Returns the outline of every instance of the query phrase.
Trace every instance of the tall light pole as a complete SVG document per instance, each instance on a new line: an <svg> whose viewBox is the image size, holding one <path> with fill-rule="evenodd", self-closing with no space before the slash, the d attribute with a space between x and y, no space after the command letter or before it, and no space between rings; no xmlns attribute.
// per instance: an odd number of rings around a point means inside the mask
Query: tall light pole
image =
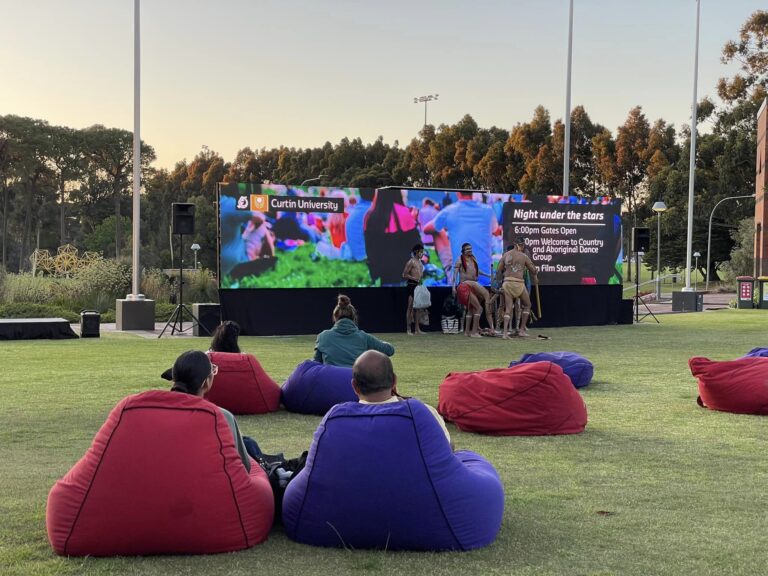
<svg viewBox="0 0 768 576"><path fill-rule="evenodd" d="M424 103L424 125L426 128L427 122L427 108L428 102L437 100L439 95L435 94L433 95L427 95L418 97L414 97L413 100L414 104L418 104L422 102Z"/></svg>
<svg viewBox="0 0 768 576"><path fill-rule="evenodd" d="M756 198L755 193L750 195L744 195L727 197L722 199L717 203L715 205L710 213L708 229L707 258L705 288L708 292L709 279L710 275L711 233L712 227L713 216L716 209L722 202L733 199L750 198Z"/></svg>
<svg viewBox="0 0 768 576"><path fill-rule="evenodd" d="M140 203L141 174L140 137L140 10L140 0L134 0L134 122L133 145L133 185L132 208L132 292L126 299L143 300L145 295L140 294Z"/></svg>
<svg viewBox="0 0 768 576"><path fill-rule="evenodd" d="M657 243L656 247L657 255L657 262L656 295L657 302L661 300L661 278L660 255L661 238L660 231L660 222L661 214L667 210L666 204L662 201L656 201L652 207L652 210L657 213Z"/></svg>
<svg viewBox="0 0 768 576"><path fill-rule="evenodd" d="M307 179L303 181L299 186L303 186L311 182L319 181L323 178L327 177L327 175L323 174L321 174L316 177Z"/></svg>
<svg viewBox="0 0 768 576"><path fill-rule="evenodd" d="M566 99L566 110L564 120L565 129L564 150L563 183L563 196L569 196L570 164L571 115L571 75L572 53L573 19L573 0L570 0L569 19L568 51L567 70Z"/></svg>
<svg viewBox="0 0 768 576"><path fill-rule="evenodd" d="M688 216L686 255L686 284L683 291L691 291L691 266L693 231L694 201L695 167L696 151L697 119L697 89L698 67L699 37L700 5L700 0L696 0L696 24L695 47L693 91L693 98L691 110L691 144L689 164L689 183Z"/></svg>

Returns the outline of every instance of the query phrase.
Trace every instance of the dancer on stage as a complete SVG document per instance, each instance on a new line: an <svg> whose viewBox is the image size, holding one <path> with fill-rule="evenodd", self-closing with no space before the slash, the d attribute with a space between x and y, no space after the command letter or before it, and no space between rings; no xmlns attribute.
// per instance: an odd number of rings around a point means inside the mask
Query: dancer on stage
<svg viewBox="0 0 768 576"><path fill-rule="evenodd" d="M407 334L412 335L415 331L415 334L419 335L423 334L420 328L417 315L414 312L413 304L415 288L421 281L424 269L422 259L424 252L424 248L422 244L417 244L412 248L411 257L408 261L403 271L402 276L406 281L408 294L408 302L406 318L407 320ZM411 332L411 323L415 324L414 332Z"/></svg>
<svg viewBox="0 0 768 576"><path fill-rule="evenodd" d="M534 283L538 285L537 270L530 259L524 252L524 242L519 237L515 241L515 249L505 252L502 257L496 275L503 276L502 288L505 296L505 307L503 319L503 338L508 340L508 333L512 309L515 299L520 298L522 305L521 324L517 332L517 336L528 336L526 328L531 309L531 300L525 285L524 274L527 269L530 273Z"/></svg>
<svg viewBox="0 0 768 576"><path fill-rule="evenodd" d="M490 295L487 289L478 283L479 276L491 277L490 275L480 270L476 259L473 254L472 244L464 243L461 247L461 255L455 262L453 276L455 280L452 291L462 305L467 308L469 321L465 321L465 336L480 337L480 318L483 306L485 308L486 318L493 331L493 321L490 306Z"/></svg>

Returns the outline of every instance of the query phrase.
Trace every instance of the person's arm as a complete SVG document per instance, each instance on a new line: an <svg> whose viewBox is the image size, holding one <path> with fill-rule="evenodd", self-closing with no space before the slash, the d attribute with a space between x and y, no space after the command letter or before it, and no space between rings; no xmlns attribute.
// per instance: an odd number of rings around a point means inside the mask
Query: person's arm
<svg viewBox="0 0 768 576"><path fill-rule="evenodd" d="M230 412L220 407L219 409L227 422L233 435L235 446L246 470L250 472L251 463L236 420Z"/></svg>
<svg viewBox="0 0 768 576"><path fill-rule="evenodd" d="M460 275L459 270L460 272L461 261L459 257L454 265L454 270L452 288L452 294L455 296L456 288L460 282Z"/></svg>
<svg viewBox="0 0 768 576"><path fill-rule="evenodd" d="M505 268L505 263L506 259L502 256L496 271L496 282L500 285L502 284Z"/></svg>
<svg viewBox="0 0 768 576"><path fill-rule="evenodd" d="M530 259L526 257L525 265L527 269L531 272L532 279L534 283L534 284L538 285L538 282L537 269Z"/></svg>
<svg viewBox="0 0 768 576"><path fill-rule="evenodd" d="M445 209L439 211L435 217L428 223L424 227L423 231L428 234L432 234L436 233L445 228L445 223L446 213Z"/></svg>
<svg viewBox="0 0 768 576"><path fill-rule="evenodd" d="M387 342L379 339L371 335L366 333L366 341L367 349L371 350L375 350L380 352L388 356L394 355L395 351L394 346Z"/></svg>
<svg viewBox="0 0 768 576"><path fill-rule="evenodd" d="M317 362L323 363L323 357L321 352L319 349L320 339L319 334L316 340L314 351L314 355L313 360Z"/></svg>

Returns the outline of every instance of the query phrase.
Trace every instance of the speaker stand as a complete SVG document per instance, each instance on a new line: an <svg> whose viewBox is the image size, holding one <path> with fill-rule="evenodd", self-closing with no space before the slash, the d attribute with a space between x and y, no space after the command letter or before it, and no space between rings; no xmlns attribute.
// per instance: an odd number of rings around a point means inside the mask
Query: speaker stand
<svg viewBox="0 0 768 576"><path fill-rule="evenodd" d="M650 315L655 320L658 325L660 322L647 304L639 294L640 261L640 252L636 251L636 255L635 282L636 286L635 305L635 323L639 323ZM647 311L641 319L639 316L639 310L641 302Z"/></svg>
<svg viewBox="0 0 768 576"><path fill-rule="evenodd" d="M188 329L193 329L195 325L203 329L208 336L212 335L209 331L183 302L183 234L179 234L179 278L178 282L179 290L179 297L178 304L172 313L158 337L158 339L162 337L170 325L171 327L171 336L177 332L182 333L185 331L183 327L184 317L184 313L188 314L192 323Z"/></svg>

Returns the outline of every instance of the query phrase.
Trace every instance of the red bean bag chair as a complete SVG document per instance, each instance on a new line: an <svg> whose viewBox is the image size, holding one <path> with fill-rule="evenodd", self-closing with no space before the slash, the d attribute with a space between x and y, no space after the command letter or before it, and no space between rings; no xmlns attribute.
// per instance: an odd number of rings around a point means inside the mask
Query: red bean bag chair
<svg viewBox="0 0 768 576"><path fill-rule="evenodd" d="M698 379L699 396L697 400L699 405L714 410L745 414L768 415L768 358L760 357L745 357L729 361L714 361L701 357L694 357L689 360L689 366L694 377Z"/></svg>
<svg viewBox="0 0 768 576"><path fill-rule="evenodd" d="M210 392L206 396L207 400L235 414L261 414L275 411L279 409L281 389L264 370L256 358L250 354L240 353L210 352L210 358L212 363L217 365L219 369Z"/></svg>
<svg viewBox="0 0 768 576"><path fill-rule="evenodd" d="M274 499L268 478L260 466L252 461L250 474L245 468L236 449L231 431L219 408L204 399L177 392L151 391L126 397L113 409L86 453L65 476L56 482L48 497L46 519L49 541L57 554L77 556L94 556L217 553L245 549L266 540L274 519Z"/></svg>
<svg viewBox="0 0 768 576"><path fill-rule="evenodd" d="M496 435L544 435L581 433L587 424L587 410L582 398L560 366L550 362L522 363L508 368L498 368L475 372L450 373L440 385L438 410L446 419L454 422L460 430Z"/></svg>

